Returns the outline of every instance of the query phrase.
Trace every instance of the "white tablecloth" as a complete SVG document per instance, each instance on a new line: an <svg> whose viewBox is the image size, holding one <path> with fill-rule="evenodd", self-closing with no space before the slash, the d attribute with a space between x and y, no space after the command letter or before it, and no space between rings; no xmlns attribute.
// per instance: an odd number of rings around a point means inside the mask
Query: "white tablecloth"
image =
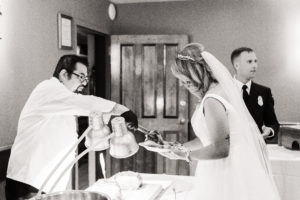
<svg viewBox="0 0 300 200"><path fill-rule="evenodd" d="M151 180L156 180L159 184L160 180L162 182L169 181L173 182L155 199L158 200L187 200L186 197L188 193L192 190L197 189L196 186L196 178L192 176L177 176L173 175L157 174L142 174L142 178L148 181Z"/></svg>
<svg viewBox="0 0 300 200"><path fill-rule="evenodd" d="M285 148L281 146L275 145L268 145L269 155L273 172L274 178L282 200L300 200L300 151L292 151Z"/></svg>
<svg viewBox="0 0 300 200"><path fill-rule="evenodd" d="M300 151L292 151L284 148L277 145L268 145L269 154L271 162L274 178L281 196L281 200L300 200ZM157 200L186 200L186 195L192 190L196 190L196 178L192 176L180 176L160 174L141 174L144 181L155 181L158 185L161 181L162 186L164 189L156 199ZM172 184L167 185L167 188L163 187L166 182L171 180Z"/></svg>

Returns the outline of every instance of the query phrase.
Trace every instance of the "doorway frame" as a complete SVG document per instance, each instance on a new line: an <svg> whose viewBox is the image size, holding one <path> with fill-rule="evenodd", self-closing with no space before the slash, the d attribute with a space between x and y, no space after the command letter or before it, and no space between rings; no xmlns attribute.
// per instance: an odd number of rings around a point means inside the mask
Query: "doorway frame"
<svg viewBox="0 0 300 200"><path fill-rule="evenodd" d="M96 70L99 70L99 66L104 66L104 70L102 69L104 73L100 78L101 82L100 84L95 84L96 89L93 95L101 97L106 99L110 99L110 66L110 35L108 34L97 31L82 25L76 24L76 49L78 44L77 37L78 33L83 33L89 35L91 35L95 38L91 49L89 46L89 42L88 40L87 54L87 58L89 62L89 70L92 76L92 67L96 66ZM95 183L96 179L100 177L101 170L96 170L101 168L97 158L100 153L92 152L88 152L88 182L89 186ZM73 189L79 189L79 166L78 161L74 167L72 179L72 185L71 183ZM88 94L90 94L90 88ZM100 41L102 41L102 46ZM98 74L99 71L95 73ZM104 56L98 56L103 55Z"/></svg>

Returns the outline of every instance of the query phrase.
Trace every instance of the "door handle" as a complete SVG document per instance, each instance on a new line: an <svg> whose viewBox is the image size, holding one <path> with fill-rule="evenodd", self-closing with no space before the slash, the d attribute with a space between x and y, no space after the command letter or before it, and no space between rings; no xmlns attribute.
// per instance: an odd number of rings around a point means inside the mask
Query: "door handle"
<svg viewBox="0 0 300 200"><path fill-rule="evenodd" d="M186 121L187 120L183 117L182 116L179 120L179 124L184 124Z"/></svg>

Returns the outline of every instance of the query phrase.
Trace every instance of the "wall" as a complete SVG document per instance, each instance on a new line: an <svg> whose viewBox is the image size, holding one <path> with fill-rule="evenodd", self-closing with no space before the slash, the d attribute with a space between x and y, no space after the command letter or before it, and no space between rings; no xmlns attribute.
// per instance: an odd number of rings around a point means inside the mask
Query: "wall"
<svg viewBox="0 0 300 200"><path fill-rule="evenodd" d="M57 13L60 12L73 17L75 23L104 33L110 33L110 21L107 16L108 1L104 0L66 0L62 1L58 0L5 0L0 2L2 6L2 30L3 38L0 42L0 124L0 147L12 144L17 128L17 122L20 112L32 90L38 82L51 77L59 57L64 54L75 53L75 51L58 50L57 21Z"/></svg>
<svg viewBox="0 0 300 200"><path fill-rule="evenodd" d="M300 111L298 101L300 97L300 18L298 14L300 11L300 2L296 0L277 1L271 0L197 0L199 1L164 3L132 4L121 4L117 6L118 13L117 19L113 24L112 33L117 34L189 34L191 42L199 42L205 45L206 49L211 52L216 56L227 66L232 70L229 57L232 50L241 46L248 46L253 48L256 52L259 62L259 69L257 73L256 81L272 88L273 95L275 99L275 108L279 121L300 121Z"/></svg>

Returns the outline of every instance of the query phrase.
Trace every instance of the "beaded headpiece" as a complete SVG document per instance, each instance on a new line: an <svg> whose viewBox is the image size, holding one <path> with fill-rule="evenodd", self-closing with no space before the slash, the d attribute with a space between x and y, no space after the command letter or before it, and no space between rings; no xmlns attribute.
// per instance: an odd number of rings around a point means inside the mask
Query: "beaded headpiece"
<svg viewBox="0 0 300 200"><path fill-rule="evenodd" d="M195 61L191 56L179 54L177 56L178 59L183 60L189 60L195 62Z"/></svg>

